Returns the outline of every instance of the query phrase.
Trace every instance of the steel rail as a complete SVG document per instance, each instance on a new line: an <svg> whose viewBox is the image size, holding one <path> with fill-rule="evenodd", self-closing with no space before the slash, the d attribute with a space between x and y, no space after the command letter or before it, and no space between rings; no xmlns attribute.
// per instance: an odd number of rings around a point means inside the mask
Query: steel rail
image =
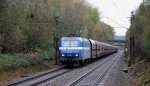
<svg viewBox="0 0 150 86"><path fill-rule="evenodd" d="M35 83L30 84L29 86L36 86L44 83L51 80L56 78L69 72L73 70L68 70L64 72L51 77L37 82Z"/></svg>
<svg viewBox="0 0 150 86"><path fill-rule="evenodd" d="M61 70L65 68L64 66L62 67L61 67L57 69L45 72L41 74L33 76L34 77L29 77L28 79L28 77L24 79L18 81L5 84L4 86L14 86L25 83L26 82L28 82L37 78L50 74Z"/></svg>

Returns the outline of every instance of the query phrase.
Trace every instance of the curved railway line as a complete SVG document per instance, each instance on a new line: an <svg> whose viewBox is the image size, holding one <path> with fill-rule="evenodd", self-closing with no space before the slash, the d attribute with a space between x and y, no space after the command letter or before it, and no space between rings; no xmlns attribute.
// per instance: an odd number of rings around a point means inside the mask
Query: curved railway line
<svg viewBox="0 0 150 86"><path fill-rule="evenodd" d="M54 79L57 78L70 72L76 69L77 68L73 69L67 69L66 67L63 67L55 69L48 71L44 72L40 74L30 77L22 78L24 79L13 82L8 83L3 86L36 86L52 80L56 80ZM99 68L107 62L109 62L113 57L117 57L112 60L114 61L110 63L109 66L107 66L104 70L102 74L100 74L99 78L95 80L95 83L91 86L97 86L107 73L113 66L115 63L119 58L122 54L123 53L118 53L120 54L116 54L105 60L97 66L90 70L86 73L72 82L70 82L72 83L68 85L71 86L76 86L78 84L85 78L89 75L93 73L95 70ZM90 64L86 65L87 66Z"/></svg>

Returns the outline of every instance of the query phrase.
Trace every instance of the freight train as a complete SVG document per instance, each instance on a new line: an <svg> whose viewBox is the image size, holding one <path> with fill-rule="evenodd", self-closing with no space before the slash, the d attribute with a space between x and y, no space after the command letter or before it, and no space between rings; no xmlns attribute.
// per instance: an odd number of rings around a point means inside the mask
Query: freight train
<svg viewBox="0 0 150 86"><path fill-rule="evenodd" d="M118 48L115 46L105 43L97 41L90 39L88 39L80 37L62 37L59 41L59 59L61 63L64 63L68 65L73 64L77 64L77 63L81 65L85 62L89 61L96 58L101 58L101 56L102 56L114 53L118 51Z"/></svg>

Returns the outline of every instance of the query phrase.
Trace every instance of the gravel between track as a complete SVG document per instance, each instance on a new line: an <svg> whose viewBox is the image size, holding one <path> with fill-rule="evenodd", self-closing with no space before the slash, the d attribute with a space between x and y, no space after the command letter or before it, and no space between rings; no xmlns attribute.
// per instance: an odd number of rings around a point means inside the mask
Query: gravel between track
<svg viewBox="0 0 150 86"><path fill-rule="evenodd" d="M108 68L111 64L112 66L112 64L118 57L117 56L113 58L108 61L104 64L98 68L88 76L81 81L81 82L76 85L79 86L93 86L98 78L102 75L105 70L106 72L107 66Z"/></svg>

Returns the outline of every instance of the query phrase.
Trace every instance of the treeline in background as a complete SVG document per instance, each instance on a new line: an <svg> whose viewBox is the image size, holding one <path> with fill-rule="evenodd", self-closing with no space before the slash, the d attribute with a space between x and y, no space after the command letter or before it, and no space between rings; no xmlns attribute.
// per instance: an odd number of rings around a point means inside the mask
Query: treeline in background
<svg viewBox="0 0 150 86"><path fill-rule="evenodd" d="M10 65L5 66L6 64L10 62L12 64L16 65L16 67L20 66L24 66L32 64L36 64L42 60L36 59L39 58L39 57L43 59L53 57L54 51L53 43L54 39L54 35L57 35L58 39L68 34L73 33L79 33L82 37L100 40L114 39L114 32L111 26L108 25L100 21L100 13L99 13L97 8L92 7L86 0L0 0L0 54L0 61L1 66L4 66L4 68L8 69ZM59 24L60 26L58 31L56 28L56 20L61 24ZM56 19L58 17L57 14L59 11L59 19ZM17 59L19 63L16 62ZM29 59L26 58L28 57Z"/></svg>
<svg viewBox="0 0 150 86"><path fill-rule="evenodd" d="M149 86L150 84L150 67L149 69L150 63L150 5L148 4L143 4L145 3L141 4L139 8L136 12L135 14L135 18L132 25L131 26L127 33L127 37L128 49L130 51L129 55L130 54L131 69L133 70L133 74L135 75L136 79L135 86Z"/></svg>
<svg viewBox="0 0 150 86"><path fill-rule="evenodd" d="M0 5L0 35L1 51L2 53L19 52L27 52L28 50L37 48L46 49L53 46L53 38L55 33L56 27L56 13L58 9L59 11L61 28L58 31L57 29L58 37L60 37L64 36L70 33L73 33L82 32L80 33L82 37L89 37L90 38L99 40L112 39L114 38L114 33L112 28L108 25L99 21L100 19L98 9L96 8L91 7L85 0L1 0Z"/></svg>

